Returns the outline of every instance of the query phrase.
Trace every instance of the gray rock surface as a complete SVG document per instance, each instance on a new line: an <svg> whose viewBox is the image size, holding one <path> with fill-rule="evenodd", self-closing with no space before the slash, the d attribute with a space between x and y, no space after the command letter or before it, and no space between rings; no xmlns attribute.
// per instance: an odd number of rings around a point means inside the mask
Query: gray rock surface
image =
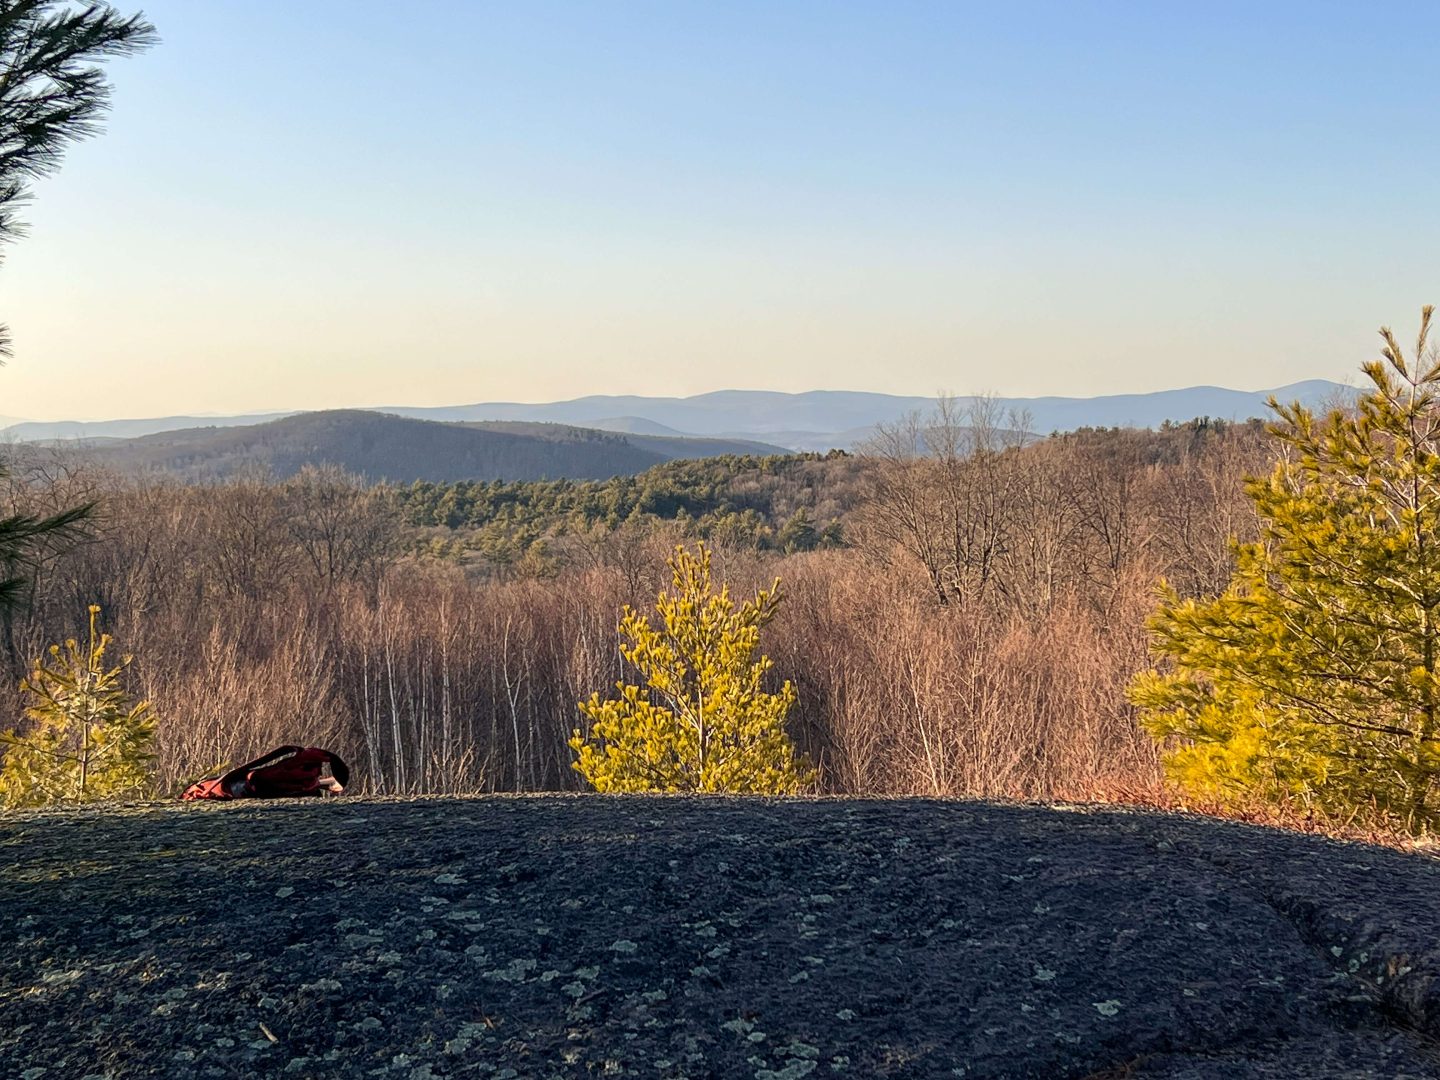
<svg viewBox="0 0 1440 1080"><path fill-rule="evenodd" d="M1137 1078L1440 1077L1440 862L1423 856L1194 818L1108 809L920 801L796 801L557 797L176 806L10 814L0 819L0 1076L37 1080L144 1077L729 1077L794 1080L804 1077Z"/></svg>

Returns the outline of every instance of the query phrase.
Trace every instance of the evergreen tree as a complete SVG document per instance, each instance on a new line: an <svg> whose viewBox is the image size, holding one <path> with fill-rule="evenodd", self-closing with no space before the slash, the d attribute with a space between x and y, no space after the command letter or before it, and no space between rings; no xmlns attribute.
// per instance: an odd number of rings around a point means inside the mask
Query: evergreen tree
<svg viewBox="0 0 1440 1080"><path fill-rule="evenodd" d="M154 29L140 14L121 16L110 4L90 3L78 7L63 0L0 0L0 245L14 240L23 230L16 211L30 196L30 182L57 170L66 145L95 133L109 102L109 89L97 62L143 50L155 41ZM65 538L92 510L88 504L48 518L20 515L0 519L0 614L11 611L21 598L26 582L24 568L46 539ZM9 329L0 323L0 362L12 353Z"/></svg>
<svg viewBox="0 0 1440 1080"><path fill-rule="evenodd" d="M1271 476L1251 480L1246 487L1262 522L1259 542L1235 547L1237 566L1229 588L1214 600L1183 599L1170 589L1151 623L1155 651L1167 665L1136 680L1130 693L1151 730L1168 744L1167 768L1184 786L1224 800L1298 798L1329 814L1346 816L1372 808L1417 828L1433 819L1440 739L1440 362L1426 344L1433 309L1426 307L1413 358L1408 360L1389 328L1382 329L1384 359L1362 368L1374 387L1351 409L1336 409L1319 418L1301 406L1270 403L1280 419L1270 429L1285 451Z"/></svg>
<svg viewBox="0 0 1440 1080"><path fill-rule="evenodd" d="M155 41L154 28L139 14L123 16L107 3L70 4L67 0L0 0L0 244L15 239L23 229L16 216L18 207L29 199L31 181L56 171L67 145L96 133L99 120L109 106L110 89L97 62L142 51ZM0 326L0 355L10 355L9 331Z"/></svg>
<svg viewBox="0 0 1440 1080"><path fill-rule="evenodd" d="M31 563L40 556L47 542L58 540L71 540L79 536L83 523L93 511L93 504L86 504L46 517L23 514L0 518L0 615L13 610L22 602L29 579L27 572ZM7 474L0 463L0 477Z"/></svg>
<svg viewBox="0 0 1440 1080"><path fill-rule="evenodd" d="M781 550L788 554L798 552L813 551L820 543L820 537L808 512L804 509L799 509L789 518L778 534L777 544Z"/></svg>
<svg viewBox="0 0 1440 1080"><path fill-rule="evenodd" d="M126 656L118 666L107 666L106 653L111 641L109 635L96 633L100 607L90 606L89 635L83 647L74 639L49 649L49 660L38 660L31 675L20 683L30 702L25 713L35 726L29 734L20 737L13 729L0 734L0 746L7 748L0 772L0 800L9 805L39 805L55 801L83 801L142 793L149 786L155 721L149 702L134 702L123 687L123 675L132 658Z"/></svg>
<svg viewBox="0 0 1440 1080"><path fill-rule="evenodd" d="M680 546L669 561L674 593L661 592L656 603L660 626L626 606L621 616L622 654L643 675L646 686L616 684L621 697L606 701L595 695L579 707L590 722L588 737L577 730L569 743L579 756L574 767L600 792L689 792L779 794L799 792L813 782L815 771L799 758L783 724L796 695L788 680L776 694L761 689L772 661L758 653L760 629L773 618L781 598L778 582L737 607L726 586L714 591L710 551L702 543L695 554Z"/></svg>

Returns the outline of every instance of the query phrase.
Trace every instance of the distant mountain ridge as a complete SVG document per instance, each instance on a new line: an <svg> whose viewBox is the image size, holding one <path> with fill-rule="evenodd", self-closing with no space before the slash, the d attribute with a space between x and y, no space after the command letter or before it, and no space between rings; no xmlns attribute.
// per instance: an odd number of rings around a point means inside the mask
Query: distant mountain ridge
<svg viewBox="0 0 1440 1080"><path fill-rule="evenodd" d="M16 441L43 441L135 438L162 432L204 428L249 426L294 415L294 411L220 416L203 416L181 415L164 417L99 421L15 421L0 429L0 434Z"/></svg>
<svg viewBox="0 0 1440 1080"><path fill-rule="evenodd" d="M191 481L213 481L256 467L278 478L289 477L308 465L333 465L369 481L448 483L461 480L607 479L619 475L635 475L671 459L732 454L784 454L784 448L759 442L618 434L563 425L516 422L441 423L360 409L296 414L256 425L194 428L151 434L131 439L101 439L81 446L92 461L128 472L165 474Z"/></svg>
<svg viewBox="0 0 1440 1080"><path fill-rule="evenodd" d="M492 403L436 408L389 407L385 411L401 415L440 420L530 420L601 426L619 416L631 422L638 418L689 435L761 437L793 448L824 449L825 439L843 435L849 446L869 433L876 424L892 423L911 413L933 410L936 398L849 391L813 391L795 394L766 391L720 391L684 398L599 395L546 404ZM1205 386L1141 394L1084 397L995 398L997 406L1029 414L1029 429L1041 434L1086 426L1155 427L1167 420L1182 421L1201 416L1235 420L1268 415L1266 400L1271 396L1312 405L1348 391L1344 385L1326 380L1309 380L1268 390L1241 391Z"/></svg>
<svg viewBox="0 0 1440 1080"><path fill-rule="evenodd" d="M933 409L935 398L850 391L813 391L795 394L767 391L725 390L685 398L599 395L541 404L498 402L436 407L397 406L358 411L449 423L500 422L539 422L613 431L635 436L692 437L755 440L796 450L850 449L867 438L878 424L892 423L913 412ZM1236 420L1268 415L1266 400L1271 396L1313 406L1354 392L1350 387L1326 380L1308 380L1268 390L1242 391L1206 386L1138 394L1083 397L995 398L997 406L1026 413L1028 429L1040 434L1083 427L1155 427L1167 420L1179 422L1202 416ZM22 422L5 427L0 434L22 441L128 438L188 429L250 426L295 415L290 412L222 417L176 417L88 422Z"/></svg>

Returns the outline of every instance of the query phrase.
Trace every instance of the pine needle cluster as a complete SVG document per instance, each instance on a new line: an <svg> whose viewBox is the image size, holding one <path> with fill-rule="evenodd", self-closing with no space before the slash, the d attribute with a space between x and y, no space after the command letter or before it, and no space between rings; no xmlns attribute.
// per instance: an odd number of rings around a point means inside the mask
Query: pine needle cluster
<svg viewBox="0 0 1440 1080"><path fill-rule="evenodd" d="M126 16L104 3L71 4L62 0L0 0L0 243L11 241L24 231L16 212L30 197L29 182L55 172L68 145L95 134L110 102L110 88L98 63L145 50L157 40L154 29L140 14ZM0 358L10 355L9 331L0 325Z"/></svg>

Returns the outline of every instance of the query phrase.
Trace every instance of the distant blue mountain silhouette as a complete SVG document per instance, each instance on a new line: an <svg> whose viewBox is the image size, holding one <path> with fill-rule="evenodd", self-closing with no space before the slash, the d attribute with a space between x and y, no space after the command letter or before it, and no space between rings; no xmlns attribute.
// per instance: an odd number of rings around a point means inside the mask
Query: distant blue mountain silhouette
<svg viewBox="0 0 1440 1080"><path fill-rule="evenodd" d="M892 423L913 412L927 412L935 406L933 398L846 391L815 391L793 394L765 391L728 390L681 398L600 395L542 404L496 402L444 407L389 406L374 410L405 417L447 422L520 421L561 423L638 434L749 438L794 449L821 450L834 446L848 448L867 438L876 424ZM1314 405L1354 392L1341 384L1325 380L1308 380L1269 390L1243 391L1204 386L1149 393L1080 397L996 398L998 406L1026 414L1028 430L1041 434L1089 426L1155 427L1166 421L1184 421L1200 416L1236 420L1269 415L1268 397ZM202 427L229 427L251 425L293 414L275 413L228 417L175 417L87 422L21 422L3 429L4 436L18 440L103 440Z"/></svg>

